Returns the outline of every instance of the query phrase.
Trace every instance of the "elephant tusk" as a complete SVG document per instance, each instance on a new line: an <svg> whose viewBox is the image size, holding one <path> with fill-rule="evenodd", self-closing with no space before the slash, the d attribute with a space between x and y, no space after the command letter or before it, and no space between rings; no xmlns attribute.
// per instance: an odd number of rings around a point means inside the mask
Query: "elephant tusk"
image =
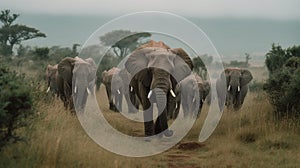
<svg viewBox="0 0 300 168"><path fill-rule="evenodd" d="M152 90L150 90L150 92L149 92L147 97L149 100L152 94Z"/></svg>
<svg viewBox="0 0 300 168"><path fill-rule="evenodd" d="M134 87L130 86L130 91L133 92L133 88Z"/></svg>
<svg viewBox="0 0 300 168"><path fill-rule="evenodd" d="M177 97L176 96L172 89L171 88L170 92L173 97Z"/></svg>
<svg viewBox="0 0 300 168"><path fill-rule="evenodd" d="M117 90L118 94L121 94L119 89Z"/></svg>
<svg viewBox="0 0 300 168"><path fill-rule="evenodd" d="M74 89L74 93L78 92L77 91L77 86L75 86Z"/></svg>
<svg viewBox="0 0 300 168"><path fill-rule="evenodd" d="M231 87L231 85L229 85L227 90L230 91Z"/></svg>
<svg viewBox="0 0 300 168"><path fill-rule="evenodd" d="M192 101L194 103L196 99L195 96Z"/></svg>
<svg viewBox="0 0 300 168"><path fill-rule="evenodd" d="M90 88L86 88L87 90L87 92L90 96L91 92L89 89Z"/></svg>
<svg viewBox="0 0 300 168"><path fill-rule="evenodd" d="M50 85L47 89L46 93L48 93L50 90Z"/></svg>
<svg viewBox="0 0 300 168"><path fill-rule="evenodd" d="M240 92L240 86L238 86L238 92Z"/></svg>

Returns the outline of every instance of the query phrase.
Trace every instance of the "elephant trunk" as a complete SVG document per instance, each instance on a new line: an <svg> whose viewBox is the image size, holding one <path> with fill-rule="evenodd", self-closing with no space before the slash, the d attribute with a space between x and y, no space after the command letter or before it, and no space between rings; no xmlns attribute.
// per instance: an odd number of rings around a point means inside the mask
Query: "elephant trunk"
<svg viewBox="0 0 300 168"><path fill-rule="evenodd" d="M227 89L230 94L229 97L230 95L229 100L229 104L227 104L231 106L235 109L237 109L240 105L241 104L240 101L241 88L240 83L230 83Z"/></svg>
<svg viewBox="0 0 300 168"><path fill-rule="evenodd" d="M82 82L76 82L74 88L74 102L76 103L74 103L76 110L82 111L84 109L87 99L88 94L92 93L91 92L89 89L87 84Z"/></svg>
<svg viewBox="0 0 300 168"><path fill-rule="evenodd" d="M155 97L157 105L158 111L161 113L165 109L167 101L167 97L164 91L160 89L155 89Z"/></svg>

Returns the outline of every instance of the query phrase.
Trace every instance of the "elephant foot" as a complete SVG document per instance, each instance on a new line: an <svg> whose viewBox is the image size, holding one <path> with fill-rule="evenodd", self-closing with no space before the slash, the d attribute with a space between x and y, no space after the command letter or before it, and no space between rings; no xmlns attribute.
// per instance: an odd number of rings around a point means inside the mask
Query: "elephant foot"
<svg viewBox="0 0 300 168"><path fill-rule="evenodd" d="M166 137L170 137L173 136L173 130L170 130L168 129L163 132L163 133Z"/></svg>
<svg viewBox="0 0 300 168"><path fill-rule="evenodd" d="M150 136L147 137L146 138L145 136L144 141L149 142L151 142L154 138Z"/></svg>
<svg viewBox="0 0 300 168"><path fill-rule="evenodd" d="M171 137L173 135L173 131L168 129L158 134L156 134L156 136L159 140L160 139L163 137L164 134L166 138L167 137Z"/></svg>

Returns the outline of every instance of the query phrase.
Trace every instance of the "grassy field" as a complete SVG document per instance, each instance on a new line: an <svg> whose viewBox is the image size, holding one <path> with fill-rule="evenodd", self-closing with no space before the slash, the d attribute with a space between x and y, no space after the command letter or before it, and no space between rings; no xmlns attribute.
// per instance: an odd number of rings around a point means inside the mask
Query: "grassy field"
<svg viewBox="0 0 300 168"><path fill-rule="evenodd" d="M300 167L300 131L295 122L288 120L284 120L280 122L275 122L271 116L272 106L270 105L264 92L250 92L246 98L245 103L240 111L236 112L225 110L218 126L210 138L206 141L202 143L198 142L199 133L208 110L208 104L203 107L202 112L190 132L184 138L181 142L167 151L151 157L133 158L121 156L110 152L97 145L83 130L76 116L65 110L61 101L55 99L51 101L41 101L37 103L37 114L35 120L26 128L18 131L27 138L27 142L19 142L8 145L1 151L0 158L0 167L131 167L188 167L272 167ZM108 110L108 104L103 85L96 94L98 103L107 120L116 128L129 135L143 136L143 127L141 123L130 122L126 121L122 115ZM254 78L261 81L265 75L261 75L262 71L258 69L254 74Z"/></svg>

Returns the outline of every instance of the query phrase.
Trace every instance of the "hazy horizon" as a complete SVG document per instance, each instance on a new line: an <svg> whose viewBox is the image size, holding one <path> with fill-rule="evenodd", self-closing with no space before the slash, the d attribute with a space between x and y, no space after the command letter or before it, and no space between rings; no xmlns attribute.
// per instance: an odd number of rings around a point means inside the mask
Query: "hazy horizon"
<svg viewBox="0 0 300 168"><path fill-rule="evenodd" d="M204 31L211 40L220 54L226 59L233 58L244 57L244 53L248 53L254 57L263 55L271 48L271 44L274 43L279 44L284 47L287 47L300 44L300 21L288 20L256 19L250 18L246 19L230 18L226 17L222 18L199 18L194 16L185 17ZM41 46L46 46L50 47L56 45L64 47L70 47L76 43L83 44L93 32L97 30L101 26L118 16L114 15L108 15L104 16L94 15L73 15L29 14L21 14L16 23L24 24L38 29L42 32L46 33L47 38L39 38L26 41L23 42L24 45Z"/></svg>

